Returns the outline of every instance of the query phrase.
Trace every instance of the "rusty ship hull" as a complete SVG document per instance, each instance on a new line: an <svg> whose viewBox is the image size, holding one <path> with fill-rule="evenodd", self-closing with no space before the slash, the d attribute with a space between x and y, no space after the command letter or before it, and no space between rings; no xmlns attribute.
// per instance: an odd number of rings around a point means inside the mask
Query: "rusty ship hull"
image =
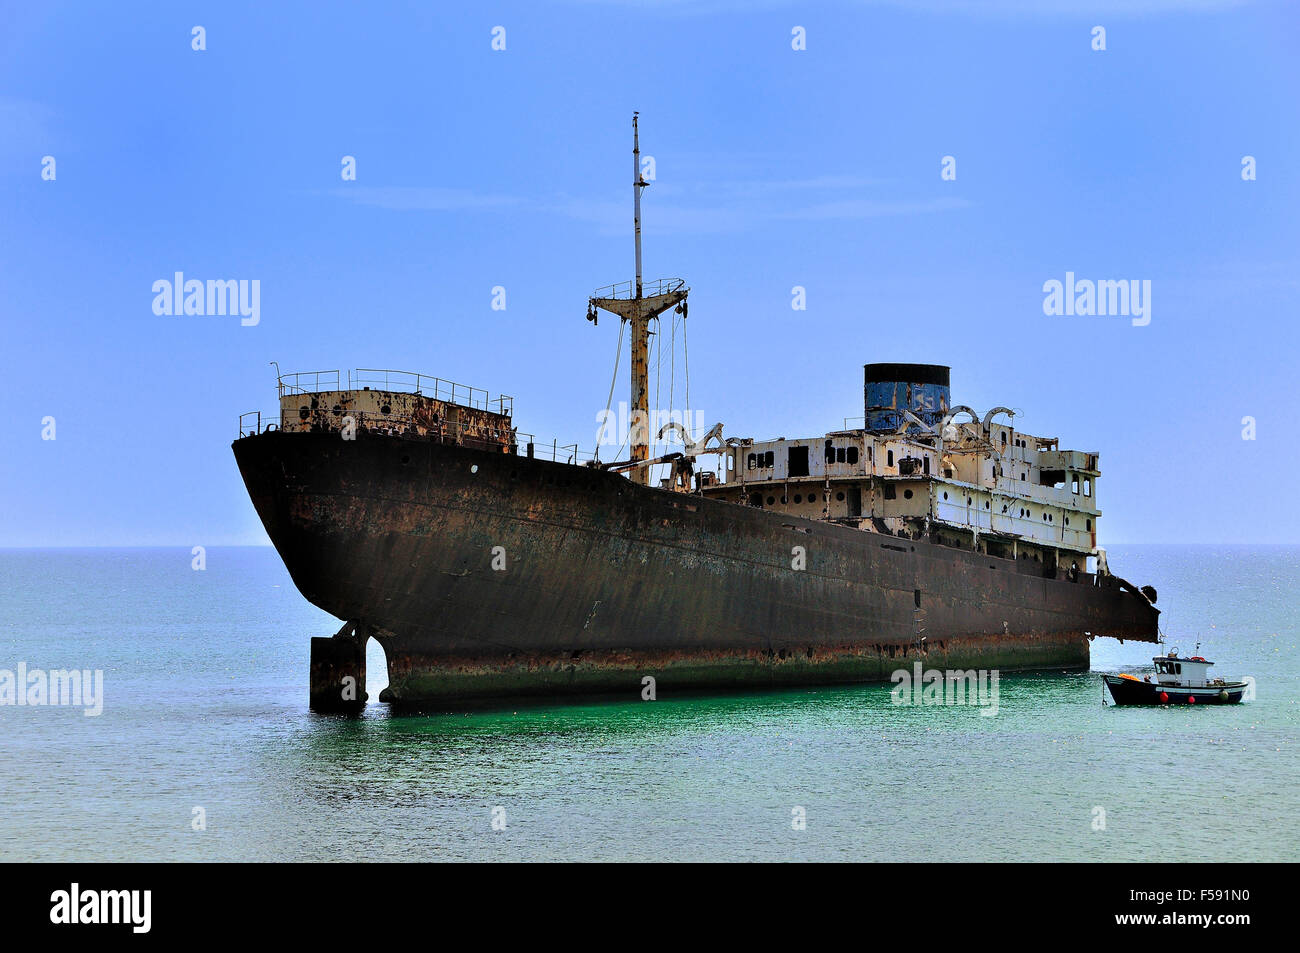
<svg viewBox="0 0 1300 953"><path fill-rule="evenodd" d="M420 438L360 431L352 441L330 432L269 431L235 440L233 451L254 506L299 591L312 603L350 624L361 642L372 636L384 647L390 678L384 701L418 706L483 699L587 693L640 694L649 675L660 692L682 689L720 690L881 680L920 659L928 667L1015 670L1088 668L1091 636L1155 641L1159 611L1115 576L1047 578L1008 559L638 484L603 470ZM792 572L795 547L803 547L806 568Z"/></svg>

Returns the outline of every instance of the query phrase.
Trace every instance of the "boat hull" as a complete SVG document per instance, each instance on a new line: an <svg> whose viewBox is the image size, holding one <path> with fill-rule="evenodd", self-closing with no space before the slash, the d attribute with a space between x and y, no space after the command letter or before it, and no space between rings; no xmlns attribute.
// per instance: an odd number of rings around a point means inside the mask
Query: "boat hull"
<svg viewBox="0 0 1300 953"><path fill-rule="evenodd" d="M232 446L254 506L303 596L383 644L389 669L388 701L413 704L500 697L702 689L709 690L881 680L918 660L936 669L1086 669L1090 636L1156 641L1158 611L1143 597L1108 578L1074 582L1025 573L1015 561L640 485L604 471L364 430L344 441L337 432L272 432L241 438Z"/></svg>
<svg viewBox="0 0 1300 953"><path fill-rule="evenodd" d="M1105 674L1103 679L1116 705L1200 705L1236 704L1242 701L1246 687L1244 683L1233 683L1225 685L1192 688L1169 686Z"/></svg>

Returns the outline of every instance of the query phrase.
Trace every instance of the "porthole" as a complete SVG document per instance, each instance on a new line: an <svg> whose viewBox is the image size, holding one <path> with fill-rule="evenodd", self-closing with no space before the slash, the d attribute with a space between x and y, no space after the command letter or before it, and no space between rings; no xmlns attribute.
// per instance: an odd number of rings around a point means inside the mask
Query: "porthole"
<svg viewBox="0 0 1300 953"><path fill-rule="evenodd" d="M781 498L781 502L783 505L788 503L788 498L784 496Z"/></svg>
<svg viewBox="0 0 1300 953"><path fill-rule="evenodd" d="M802 498L801 494L795 494L794 499L794 503L798 504L802 502Z"/></svg>
<svg viewBox="0 0 1300 953"><path fill-rule="evenodd" d="M470 470L471 474L476 474L478 471L478 467L475 463L475 465L471 465Z"/></svg>
<svg viewBox="0 0 1300 953"><path fill-rule="evenodd" d="M775 502L775 498L772 496L767 496L767 505L773 505Z"/></svg>
<svg viewBox="0 0 1300 953"><path fill-rule="evenodd" d="M836 497L837 501L844 501L846 495L842 492L837 492Z"/></svg>
<svg viewBox="0 0 1300 953"><path fill-rule="evenodd" d="M391 405L386 403L381 406L381 413L387 415L391 414Z"/></svg>
<svg viewBox="0 0 1300 953"><path fill-rule="evenodd" d="M948 500L948 493L945 491L943 494L943 498L945 501Z"/></svg>
<svg viewBox="0 0 1300 953"><path fill-rule="evenodd" d="M910 489L904 489L904 499L913 499L913 491Z"/></svg>

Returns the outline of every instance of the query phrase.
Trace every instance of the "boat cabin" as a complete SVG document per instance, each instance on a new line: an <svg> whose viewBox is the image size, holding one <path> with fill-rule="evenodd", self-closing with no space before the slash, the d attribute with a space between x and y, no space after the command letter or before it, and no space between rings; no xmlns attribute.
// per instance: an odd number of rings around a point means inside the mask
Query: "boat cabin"
<svg viewBox="0 0 1300 953"><path fill-rule="evenodd" d="M1175 651L1166 656L1153 658L1158 684L1181 687L1206 687L1208 683L1208 669L1213 663L1198 656L1187 658L1179 657Z"/></svg>

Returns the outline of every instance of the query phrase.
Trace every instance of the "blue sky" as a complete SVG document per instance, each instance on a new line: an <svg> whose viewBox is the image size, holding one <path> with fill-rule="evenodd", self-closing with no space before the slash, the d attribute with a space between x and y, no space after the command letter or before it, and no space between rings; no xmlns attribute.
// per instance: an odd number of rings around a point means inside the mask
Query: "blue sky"
<svg viewBox="0 0 1300 953"><path fill-rule="evenodd" d="M1297 11L1275 2L1190 2L638 3L579 1L523 4L8 4L0 14L0 361L6 392L0 545L207 545L265 541L229 451L240 412L275 407L273 368L405 367L513 395L520 429L590 446L609 388L617 325L583 321L588 293L631 276L629 114L640 109L643 152L655 158L657 179L644 195L646 277L685 276L693 287L689 320L692 405L735 436L820 434L861 413L863 363L908 360L950 364L956 402L1018 407L1023 428L1102 455L1102 542L1297 542L1300 512L1283 501L1298 459L1292 425L1300 279ZM244 328L237 317L154 315L152 283L179 271L196 278L260 280L260 324ZM1137 328L1124 316L1044 316L1044 281L1077 277L1152 281L1151 324ZM342 156L356 156L357 181L340 179ZM942 156L956 157L956 181L940 179ZM807 311L791 310L793 286L807 288ZM1241 180L1244 155L1256 157L1257 180ZM206 51L191 49L192 26L206 28ZM1242 440L1242 417L1256 417L1257 440ZM1106 27L1106 51L1091 49L1093 26ZM507 289L506 311L491 309L493 286ZM56 418L57 440L41 440L43 417ZM506 51L492 50L492 27L505 26ZM56 157L56 180L41 178L43 156ZM806 29L807 49L791 50L793 27ZM626 396L626 358L614 401Z"/></svg>

